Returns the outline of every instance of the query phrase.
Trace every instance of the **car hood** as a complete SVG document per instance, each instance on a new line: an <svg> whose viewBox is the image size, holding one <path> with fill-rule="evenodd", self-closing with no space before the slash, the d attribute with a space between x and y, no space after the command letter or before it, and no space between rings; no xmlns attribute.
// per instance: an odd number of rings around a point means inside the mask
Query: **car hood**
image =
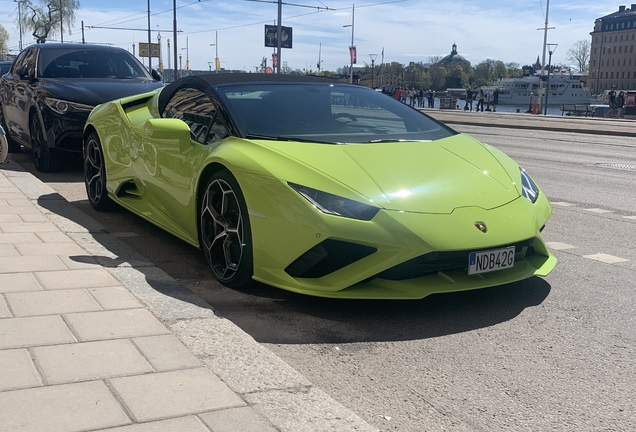
<svg viewBox="0 0 636 432"><path fill-rule="evenodd" d="M118 79L100 78L92 79L61 78L57 79L40 79L40 87L47 92L50 96L73 102L94 106L113 100L137 94L148 92L163 86L163 83L144 78L124 79Z"/></svg>
<svg viewBox="0 0 636 432"><path fill-rule="evenodd" d="M267 145L343 184L388 210L429 213L450 213L456 208L473 206L490 209L503 205L519 197L519 193L512 179L500 163L485 146L469 136L460 134L432 142L407 142L339 145L275 142L267 142ZM287 179L292 182L303 183L298 179ZM310 188L317 185L304 184Z"/></svg>

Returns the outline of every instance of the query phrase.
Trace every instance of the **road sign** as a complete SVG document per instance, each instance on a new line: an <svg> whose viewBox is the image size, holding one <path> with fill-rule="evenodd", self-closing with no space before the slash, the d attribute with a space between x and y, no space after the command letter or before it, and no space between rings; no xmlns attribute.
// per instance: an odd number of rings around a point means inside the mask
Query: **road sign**
<svg viewBox="0 0 636 432"><path fill-rule="evenodd" d="M139 57L148 57L148 43L139 42ZM161 57L160 56L160 45L158 44L152 43L151 46L151 56L157 58Z"/></svg>

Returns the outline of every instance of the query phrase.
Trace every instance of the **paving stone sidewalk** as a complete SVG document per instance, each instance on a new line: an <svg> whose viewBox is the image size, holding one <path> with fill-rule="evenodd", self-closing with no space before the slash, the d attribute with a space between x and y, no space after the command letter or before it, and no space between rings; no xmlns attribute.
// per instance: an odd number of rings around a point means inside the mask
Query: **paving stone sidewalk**
<svg viewBox="0 0 636 432"><path fill-rule="evenodd" d="M312 384L301 375L230 322L215 315L214 310L180 284L107 233L105 229L15 163L0 165L0 431L68 432L72 431L163 432L372 431L376 430Z"/></svg>

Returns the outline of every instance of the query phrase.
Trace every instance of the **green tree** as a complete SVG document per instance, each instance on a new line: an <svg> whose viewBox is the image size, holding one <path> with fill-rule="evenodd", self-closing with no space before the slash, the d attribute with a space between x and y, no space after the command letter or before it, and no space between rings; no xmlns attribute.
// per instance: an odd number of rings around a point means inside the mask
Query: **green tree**
<svg viewBox="0 0 636 432"><path fill-rule="evenodd" d="M476 65L473 71L473 85L480 86L488 84L492 82L494 75L495 61L491 59L488 59L483 61Z"/></svg>
<svg viewBox="0 0 636 432"><path fill-rule="evenodd" d="M495 76L491 77L495 79L502 78L507 78L508 76L508 70L506 66L503 61L498 60L494 62L493 71L493 75Z"/></svg>
<svg viewBox="0 0 636 432"><path fill-rule="evenodd" d="M436 66L431 68L429 72L431 80L431 88L437 91L446 90L446 77L447 73L446 69L442 66Z"/></svg>
<svg viewBox="0 0 636 432"><path fill-rule="evenodd" d="M61 35L62 26L67 34L71 34L70 31L75 22L75 11L79 8L80 4L79 0L39 0L37 4L34 0L22 0L22 7L24 12L15 20L19 24L18 19L22 19L22 28L32 33L38 43L43 43L52 35Z"/></svg>
<svg viewBox="0 0 636 432"><path fill-rule="evenodd" d="M506 67L508 72L508 77L518 77L522 76L523 72L519 64L519 63L514 62L510 62L505 64Z"/></svg>
<svg viewBox="0 0 636 432"><path fill-rule="evenodd" d="M2 59L6 58L8 50L8 45L9 35L6 29L1 25L0 26L0 59Z"/></svg>

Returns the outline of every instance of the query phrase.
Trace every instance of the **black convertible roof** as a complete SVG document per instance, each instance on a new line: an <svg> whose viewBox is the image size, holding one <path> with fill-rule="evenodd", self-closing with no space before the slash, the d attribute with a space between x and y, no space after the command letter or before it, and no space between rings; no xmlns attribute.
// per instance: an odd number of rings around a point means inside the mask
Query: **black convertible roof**
<svg viewBox="0 0 636 432"><path fill-rule="evenodd" d="M329 82L329 78L303 75L299 75L252 73L224 73L220 74L207 74L184 77L173 82L163 88L159 96L158 103L159 112L162 113L172 96L180 89L185 87L194 88L204 91L212 86L227 84L253 82L305 82L322 83Z"/></svg>

